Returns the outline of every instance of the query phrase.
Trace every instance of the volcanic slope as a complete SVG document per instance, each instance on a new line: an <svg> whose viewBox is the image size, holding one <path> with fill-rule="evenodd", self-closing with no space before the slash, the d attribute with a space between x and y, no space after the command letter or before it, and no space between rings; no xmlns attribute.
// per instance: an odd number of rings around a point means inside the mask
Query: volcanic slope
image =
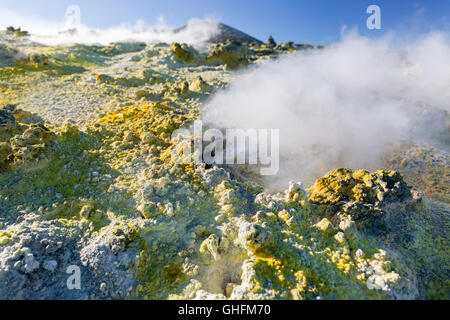
<svg viewBox="0 0 450 320"><path fill-rule="evenodd" d="M264 44L249 46L230 41L210 44L204 53L184 44L126 42L107 45L44 46L3 31L0 35L0 176L0 299L7 299L227 299L398 299L449 298L448 156L438 150L424 150L420 155L426 159L419 164L431 175L427 179L400 158L419 156L411 150L392 160L407 176L388 168L372 172L339 168L328 173L308 188L293 182L282 192L274 194L249 179L237 179L228 168L201 164L171 162L171 153L183 147L183 142L170 139L173 130L192 125L203 105L214 92L228 87L239 70L296 50L289 46L274 48ZM66 270L81 269L80 290L69 290Z"/></svg>

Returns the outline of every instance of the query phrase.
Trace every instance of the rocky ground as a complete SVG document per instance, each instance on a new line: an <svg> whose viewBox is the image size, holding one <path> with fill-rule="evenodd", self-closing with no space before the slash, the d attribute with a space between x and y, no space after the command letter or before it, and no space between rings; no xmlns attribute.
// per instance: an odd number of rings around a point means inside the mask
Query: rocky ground
<svg viewBox="0 0 450 320"><path fill-rule="evenodd" d="M170 138L175 129L190 126L209 97L232 82L237 70L306 48L289 43L280 45L255 43L244 45L232 42L211 43L203 53L183 44L118 42L110 45L43 46L29 41L26 35L9 32L0 32L0 123L0 299L370 299L450 299L449 229L449 169L448 140L435 147L406 143L386 158L386 166L375 172L340 168L330 172L310 186L292 182L283 192L271 193L260 184L235 176L228 168L193 164L173 164L170 152L180 144ZM78 266L81 271L80 289L67 287L68 266Z"/></svg>

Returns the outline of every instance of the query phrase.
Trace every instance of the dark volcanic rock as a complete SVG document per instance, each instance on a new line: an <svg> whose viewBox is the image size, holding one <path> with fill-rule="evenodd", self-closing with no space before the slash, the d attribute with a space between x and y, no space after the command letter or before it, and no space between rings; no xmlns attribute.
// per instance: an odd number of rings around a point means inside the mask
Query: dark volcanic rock
<svg viewBox="0 0 450 320"><path fill-rule="evenodd" d="M225 42L230 41L234 42L245 43L262 44L263 42L243 32L224 24L220 23L218 25L219 33L214 36L207 41L212 43L221 42ZM175 32L179 32L184 30L187 27L185 26L175 30Z"/></svg>
<svg viewBox="0 0 450 320"><path fill-rule="evenodd" d="M262 44L263 42L243 32L224 24L220 23L219 24L219 33L215 36L210 39L209 42L220 42L233 41L243 43L253 43Z"/></svg>
<svg viewBox="0 0 450 320"><path fill-rule="evenodd" d="M14 117L10 111L6 110L0 109L0 132L2 132L7 131L12 129L16 126L16 122Z"/></svg>

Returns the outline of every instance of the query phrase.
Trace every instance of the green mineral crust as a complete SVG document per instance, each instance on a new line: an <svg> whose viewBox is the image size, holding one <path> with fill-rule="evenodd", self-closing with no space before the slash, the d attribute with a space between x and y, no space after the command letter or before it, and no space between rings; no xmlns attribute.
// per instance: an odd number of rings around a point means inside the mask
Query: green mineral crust
<svg viewBox="0 0 450 320"><path fill-rule="evenodd" d="M22 30L11 30L0 33L0 214L0 299L53 299L450 299L449 209L448 156L414 145L402 148L376 172L336 168L309 186L293 182L282 192L272 193L250 179L237 179L224 167L171 162L171 152L182 143L170 138L173 130L191 127L208 98L232 82L236 70L297 50L292 45L256 44L249 46L234 42L209 44L206 53L180 43L115 43L108 46L93 45L47 46L28 41ZM69 265L80 266L82 276L80 290L69 290L65 285Z"/></svg>

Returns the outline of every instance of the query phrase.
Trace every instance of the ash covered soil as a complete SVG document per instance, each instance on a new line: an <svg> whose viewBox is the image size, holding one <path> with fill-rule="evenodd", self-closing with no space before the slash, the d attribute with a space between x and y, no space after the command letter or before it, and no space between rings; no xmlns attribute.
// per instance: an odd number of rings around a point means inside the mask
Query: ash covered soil
<svg viewBox="0 0 450 320"><path fill-rule="evenodd" d="M446 299L450 299L449 204L449 170L448 139L437 146L404 143L386 157L385 164L374 172L336 168L309 185L291 182L282 192L271 192L263 185L226 167L172 163L171 152L180 143L171 139L173 130L191 126L210 97L230 84L239 71L303 49L320 50L306 46L226 42L205 44L202 50L183 44L123 42L104 45L45 46L31 41L25 36L7 32L0 32L0 133L0 299ZM68 289L66 268L75 265L81 269L80 289Z"/></svg>

